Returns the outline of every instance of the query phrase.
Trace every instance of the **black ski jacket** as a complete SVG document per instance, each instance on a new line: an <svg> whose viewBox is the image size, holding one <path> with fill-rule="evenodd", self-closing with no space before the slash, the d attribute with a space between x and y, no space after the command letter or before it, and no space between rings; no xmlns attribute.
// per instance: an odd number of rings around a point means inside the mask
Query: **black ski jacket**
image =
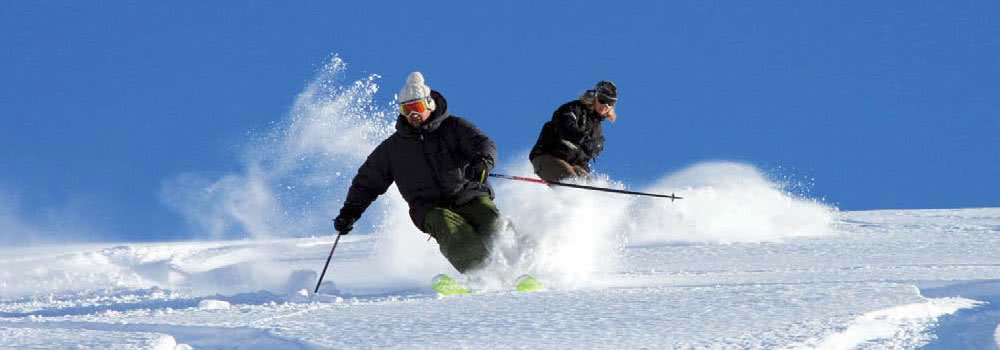
<svg viewBox="0 0 1000 350"><path fill-rule="evenodd" d="M554 112L551 120L545 123L535 145L529 154L529 158L532 159L541 154L548 154L564 160L571 164L583 167L589 171L590 169L589 162L595 158L603 151L605 139L603 135L602 124L603 117L578 100L575 100L562 105Z"/></svg>
<svg viewBox="0 0 1000 350"><path fill-rule="evenodd" d="M465 174L471 164L480 161L485 163L488 171L494 167L497 157L496 144L471 123L460 117L452 116L448 113L446 100L439 92L431 91L437 108L419 128L412 127L402 115L397 116L396 132L377 146L360 168L351 185L341 215L355 219L361 216L365 209L394 182L402 196L410 207L409 213L414 224L422 231L426 213L433 207L450 207L463 204L478 196L494 196L490 184L469 180Z"/></svg>

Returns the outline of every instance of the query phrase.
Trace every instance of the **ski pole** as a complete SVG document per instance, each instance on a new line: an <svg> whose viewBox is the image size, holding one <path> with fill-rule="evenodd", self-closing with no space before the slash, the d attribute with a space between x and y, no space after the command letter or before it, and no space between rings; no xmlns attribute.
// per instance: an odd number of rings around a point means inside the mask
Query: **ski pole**
<svg viewBox="0 0 1000 350"><path fill-rule="evenodd" d="M592 190L627 194L669 198L673 201L677 199L683 199L683 197L675 196L673 193L669 195L647 193L614 189L609 188L572 184L554 181L549 181L538 179L492 173L488 176L506 179L538 183L543 184L562 186L575 188Z"/></svg>
<svg viewBox="0 0 1000 350"><path fill-rule="evenodd" d="M318 291L322 282L330 262L340 238L342 236L338 231L338 233L333 246L327 259L314 291L314 294L318 293Z"/></svg>

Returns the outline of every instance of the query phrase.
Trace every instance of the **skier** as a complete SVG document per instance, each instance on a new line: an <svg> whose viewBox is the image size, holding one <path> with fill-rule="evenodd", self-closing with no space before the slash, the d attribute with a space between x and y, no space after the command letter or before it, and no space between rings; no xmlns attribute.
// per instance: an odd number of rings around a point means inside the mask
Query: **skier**
<svg viewBox="0 0 1000 350"><path fill-rule="evenodd" d="M487 180L489 171L496 165L497 151L494 143L468 120L449 114L447 103L443 95L427 86L421 72L412 72L399 94L400 112L396 122L396 132L377 146L360 168L354 178L343 206L335 220L335 228L341 235L349 233L366 208L394 182L405 201L409 204L409 215L417 228L433 237L440 246L440 251L459 272L464 273L481 266L488 254L490 240L500 227L500 212L493 203L494 193Z"/></svg>
<svg viewBox="0 0 1000 350"><path fill-rule="evenodd" d="M548 181L557 181L570 178L586 178L591 171L590 162L602 152L605 140L603 135L601 122L607 118L613 122L617 119L614 109L617 100L617 88L611 81L599 81L594 89L586 90L579 99L565 103L554 112L551 120L544 124L538 139L529 156L535 172L542 179Z"/></svg>

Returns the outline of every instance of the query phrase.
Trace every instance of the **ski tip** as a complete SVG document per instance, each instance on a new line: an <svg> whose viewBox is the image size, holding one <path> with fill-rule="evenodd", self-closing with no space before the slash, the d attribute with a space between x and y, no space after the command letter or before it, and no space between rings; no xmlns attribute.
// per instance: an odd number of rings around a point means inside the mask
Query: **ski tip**
<svg viewBox="0 0 1000 350"><path fill-rule="evenodd" d="M526 274L519 277L516 281L516 290L520 292L532 292L544 290L544 287L541 282L531 275Z"/></svg>
<svg viewBox="0 0 1000 350"><path fill-rule="evenodd" d="M439 274L432 279L432 288L439 294L443 296L461 295L474 293L474 291L468 288L458 281L445 274Z"/></svg>
<svg viewBox="0 0 1000 350"><path fill-rule="evenodd" d="M444 283L446 282L455 281L451 277L446 274L438 274L432 278L432 284Z"/></svg>

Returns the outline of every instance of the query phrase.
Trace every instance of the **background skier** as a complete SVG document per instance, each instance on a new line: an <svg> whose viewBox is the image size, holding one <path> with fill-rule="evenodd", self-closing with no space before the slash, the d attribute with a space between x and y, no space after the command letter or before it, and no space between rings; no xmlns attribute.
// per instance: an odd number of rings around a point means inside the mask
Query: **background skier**
<svg viewBox="0 0 1000 350"><path fill-rule="evenodd" d="M421 72L412 72L399 95L400 111L396 124L396 132L377 146L360 168L352 183L343 207L334 221L336 230L341 234L349 233L366 208L394 182L409 207L410 217L417 228L435 238L440 247L440 251L457 270L463 273L480 266L488 255L488 245L498 228L500 214L493 202L493 191L487 180L488 173L496 164L497 152L495 144L469 121L449 114L444 96L427 86Z"/></svg>
<svg viewBox="0 0 1000 350"><path fill-rule="evenodd" d="M614 106L617 101L617 88L611 81L601 81L596 84L595 88L584 92L579 99L565 103L554 112L551 120L544 124L538 139L529 156L535 172L542 179L548 181L557 181L569 178L587 177L591 171L590 162L602 152L605 140L603 134L601 122L606 119L616 121Z"/></svg>

